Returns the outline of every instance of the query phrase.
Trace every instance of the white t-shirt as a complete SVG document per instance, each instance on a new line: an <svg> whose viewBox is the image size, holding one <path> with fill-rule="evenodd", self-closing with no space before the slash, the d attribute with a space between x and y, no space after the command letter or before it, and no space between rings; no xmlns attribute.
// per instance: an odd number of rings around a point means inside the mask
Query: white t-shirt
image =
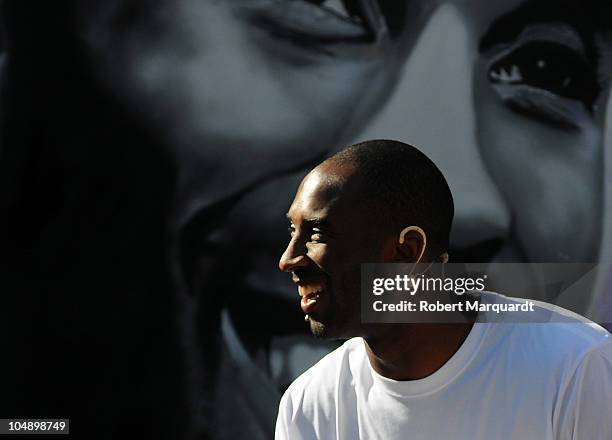
<svg viewBox="0 0 612 440"><path fill-rule="evenodd" d="M566 321L553 323L508 323L504 313L479 318L477 322L460 348L438 371L423 379L410 381L394 381L378 374L371 368L362 338L353 338L325 357L293 382L281 400L276 427L276 440L325 439L379 439L383 440L406 439L451 439L490 440L494 439L541 440L551 439L612 440L612 337L605 329L573 313L536 302L536 313L553 314L550 321ZM526 301L483 292L482 302L497 303Z"/></svg>

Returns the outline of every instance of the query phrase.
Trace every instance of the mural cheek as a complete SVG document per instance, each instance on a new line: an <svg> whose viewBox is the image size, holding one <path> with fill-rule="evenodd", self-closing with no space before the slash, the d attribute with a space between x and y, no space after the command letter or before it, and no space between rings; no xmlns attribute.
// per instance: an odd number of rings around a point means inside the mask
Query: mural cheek
<svg viewBox="0 0 612 440"><path fill-rule="evenodd" d="M575 128L560 127L517 112L503 102L488 83L485 77L481 76L480 85L477 89L479 132L479 141L483 157L490 173L512 212L512 223L509 246L517 250L525 261L540 262L584 262L597 260L602 214L602 149L601 130L590 117L581 119Z"/></svg>
<svg viewBox="0 0 612 440"><path fill-rule="evenodd" d="M507 234L509 222L509 212L494 183L488 174L478 146L476 112L479 106L478 100L474 98L473 83L474 35L466 17L450 4L445 4L434 13L424 29L405 67L399 83L392 97L381 113L359 139L388 138L398 139L417 146L431 158L444 174L453 193L455 205L455 217L451 239L451 257L459 261L489 261L496 253L501 242Z"/></svg>
<svg viewBox="0 0 612 440"><path fill-rule="evenodd" d="M395 65L381 62L390 47L355 43L350 56L342 51L340 43L334 53L297 45L285 38L252 23L246 14L236 13L240 3L183 0L163 6L159 14L141 14L133 27L123 30L111 25L126 12L117 4L101 5L81 20L89 57L100 82L109 89L145 123L157 129L165 144L177 155L188 185L218 197L240 190L257 179L313 161L332 146L337 144L355 119L361 121L373 112L390 88ZM215 167L204 174L202 166ZM363 51L367 56L355 56Z"/></svg>

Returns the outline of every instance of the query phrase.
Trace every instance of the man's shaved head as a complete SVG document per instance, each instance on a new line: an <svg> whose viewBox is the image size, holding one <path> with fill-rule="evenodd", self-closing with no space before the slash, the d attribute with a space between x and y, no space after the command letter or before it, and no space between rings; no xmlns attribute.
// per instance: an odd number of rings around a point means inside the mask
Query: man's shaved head
<svg viewBox="0 0 612 440"><path fill-rule="evenodd" d="M428 255L433 258L448 250L450 232L454 211L453 198L445 178L435 164L417 148L401 142L389 140L372 140L353 145L339 152L321 164L318 168L338 170L335 177L340 182L357 179L360 193L359 198L365 203L370 203L380 211L377 217L383 219L385 226L399 232L408 225L416 225L425 230L428 238Z"/></svg>

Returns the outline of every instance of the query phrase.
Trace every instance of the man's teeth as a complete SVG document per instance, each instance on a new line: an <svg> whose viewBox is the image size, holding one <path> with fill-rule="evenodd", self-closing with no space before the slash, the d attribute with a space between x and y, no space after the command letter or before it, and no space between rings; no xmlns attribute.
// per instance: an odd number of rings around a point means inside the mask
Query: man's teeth
<svg viewBox="0 0 612 440"><path fill-rule="evenodd" d="M307 299L306 301L306 305L310 305L316 302L319 297L319 295L316 295L312 297Z"/></svg>
<svg viewBox="0 0 612 440"><path fill-rule="evenodd" d="M310 283L306 284L303 284L298 286L298 292L300 296L305 297L317 294L322 291L324 287L323 283Z"/></svg>

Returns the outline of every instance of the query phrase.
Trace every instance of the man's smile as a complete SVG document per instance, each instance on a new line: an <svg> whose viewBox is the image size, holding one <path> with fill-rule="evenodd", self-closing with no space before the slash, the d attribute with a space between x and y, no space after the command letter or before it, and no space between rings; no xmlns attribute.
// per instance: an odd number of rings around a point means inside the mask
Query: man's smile
<svg viewBox="0 0 612 440"><path fill-rule="evenodd" d="M301 307L304 313L308 314L313 312L316 308L322 293L324 293L325 287L325 282L321 281L311 281L309 282L300 282L298 285L298 292L301 298Z"/></svg>

